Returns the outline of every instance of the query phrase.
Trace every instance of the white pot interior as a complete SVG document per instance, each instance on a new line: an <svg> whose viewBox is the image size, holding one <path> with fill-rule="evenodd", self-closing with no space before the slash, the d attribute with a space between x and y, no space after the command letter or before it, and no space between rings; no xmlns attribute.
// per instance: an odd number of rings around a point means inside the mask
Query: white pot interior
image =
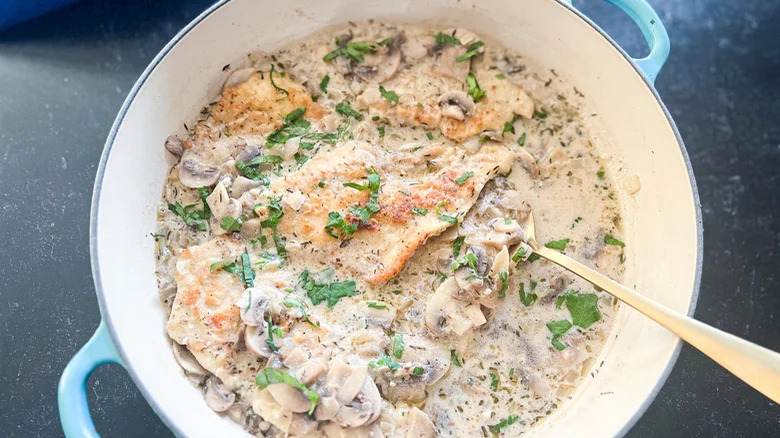
<svg viewBox="0 0 780 438"><path fill-rule="evenodd" d="M182 124L194 121L202 106L215 98L227 74L221 71L226 64L239 65L249 51L274 49L286 42L332 24L372 17L409 22L425 21L465 27L490 37L564 76L589 98L590 109L600 114L603 124L599 147L604 154L614 155L609 172L620 184L637 174L643 188L634 196L621 198L628 242L626 283L678 312L688 312L697 291L700 253L698 216L695 195L685 157L670 121L651 90L621 53L588 23L559 3L549 0L418 0L414 1L344 0L337 3L312 0L285 2L235 0L213 11L166 50L128 101L97 183L96 205L93 220L93 258L102 311L130 373L152 406L177 433L184 436L247 436L240 427L212 412L182 374L171 353L154 277L154 240L148 236L155 228L155 211L169 164L161 144L172 133L183 133ZM528 436L617 435L621 435L651 400L679 349L676 337L625 306L620 312L611 337L602 355L603 364L581 383L569 402L530 432Z"/></svg>

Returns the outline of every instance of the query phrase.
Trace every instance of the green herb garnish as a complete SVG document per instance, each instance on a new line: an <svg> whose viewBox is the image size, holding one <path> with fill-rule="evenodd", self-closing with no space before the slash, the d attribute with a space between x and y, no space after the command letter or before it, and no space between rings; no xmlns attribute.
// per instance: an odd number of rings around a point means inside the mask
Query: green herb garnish
<svg viewBox="0 0 780 438"><path fill-rule="evenodd" d="M178 201L174 204L168 204L168 209L183 219L186 225L191 226L195 226L199 231L207 231L207 221L211 216L210 211L205 208L202 210L196 210L197 204L191 204L183 207Z"/></svg>
<svg viewBox="0 0 780 438"><path fill-rule="evenodd" d="M266 388L269 384L282 383L302 391L307 395L311 403L311 407L307 414L312 415L319 399L319 395L307 387L297 379L286 372L274 369L268 366L256 375L256 383L261 390Z"/></svg>
<svg viewBox="0 0 780 438"><path fill-rule="evenodd" d="M468 171L468 172L455 179L455 181L458 185L462 185L470 178L474 175L474 171Z"/></svg>
<svg viewBox="0 0 780 438"><path fill-rule="evenodd" d="M525 132L519 136L517 140L517 144L520 146L524 146L526 141L526 138L527 136Z"/></svg>
<svg viewBox="0 0 780 438"><path fill-rule="evenodd" d="M454 365L458 367L462 367L463 366L461 361L457 355L456 350L452 349L454 350L451 350L451 361Z"/></svg>
<svg viewBox="0 0 780 438"><path fill-rule="evenodd" d="M320 90L323 94L327 94L327 89L330 79L329 75L325 75L322 79L319 85Z"/></svg>
<svg viewBox="0 0 780 438"><path fill-rule="evenodd" d="M346 297L353 296L357 287L353 280L349 280L338 282L323 282L313 279L308 270L304 270L299 277L299 286L306 291L308 296L315 306L326 300L329 308L331 308L335 306L341 298Z"/></svg>
<svg viewBox="0 0 780 438"><path fill-rule="evenodd" d="M497 374L496 373L491 371L490 374L490 386L492 390L494 392L498 390L499 383L499 379Z"/></svg>
<svg viewBox="0 0 780 438"><path fill-rule="evenodd" d="M452 249L453 247L453 257L456 258L458 257L462 248L462 246L465 240L465 236L458 236L453 242Z"/></svg>
<svg viewBox="0 0 780 438"><path fill-rule="evenodd" d="M538 295L534 292L536 288L537 284L534 280L530 282L529 292L526 295L524 283L520 283L519 288L519 294L520 300L523 305L527 307L531 306L538 298Z"/></svg>
<svg viewBox="0 0 780 438"><path fill-rule="evenodd" d="M385 126L380 126L378 129L379 137L382 138L385 136Z"/></svg>
<svg viewBox="0 0 780 438"><path fill-rule="evenodd" d="M439 218L438 219L451 224L457 224L458 222L457 218L452 216L446 215L441 215L437 217Z"/></svg>
<svg viewBox="0 0 780 438"><path fill-rule="evenodd" d="M605 176L605 172L604 170L600 170L597 172L597 176L598 178L603 180Z"/></svg>
<svg viewBox="0 0 780 438"><path fill-rule="evenodd" d="M497 434L501 432L505 428L513 424L518 421L519 421L520 417L518 416L511 415L506 418L502 420L498 423L488 427L492 432Z"/></svg>
<svg viewBox="0 0 780 438"><path fill-rule="evenodd" d="M274 81L273 76L275 69L274 64L271 64L271 69L269 74L269 78L270 82L272 85L277 91L286 95L290 95L289 94L288 90L285 89L277 86Z"/></svg>
<svg viewBox="0 0 780 438"><path fill-rule="evenodd" d="M331 211L328 216L328 221L324 228L326 233L337 240L340 236L333 231L338 231L342 236L347 235L352 235L357 229L358 224L347 224L342 215L338 212Z"/></svg>
<svg viewBox="0 0 780 438"><path fill-rule="evenodd" d="M478 49L485 44L481 41L477 41L469 45L466 52L462 55L461 55L456 58L456 62L462 62L466 61L479 54Z"/></svg>
<svg viewBox="0 0 780 438"><path fill-rule="evenodd" d="M478 102L480 99L486 95L486 92L482 89L480 87L475 76L471 73L468 73L467 78L467 84L469 88L468 93L471 97L474 102Z"/></svg>
<svg viewBox="0 0 780 438"><path fill-rule="evenodd" d="M374 301L370 301L366 303L368 307L380 310L383 310L388 309L387 305Z"/></svg>
<svg viewBox="0 0 780 438"><path fill-rule="evenodd" d="M553 249L560 251L564 251L570 240L567 238L564 239L547 242L544 246L548 248Z"/></svg>
<svg viewBox="0 0 780 438"><path fill-rule="evenodd" d="M498 294L499 299L504 299L506 295L506 292L508 288L508 271L506 270L501 270L499 273L499 278L501 282L501 287Z"/></svg>
<svg viewBox="0 0 780 438"><path fill-rule="evenodd" d="M428 210L425 208L421 208L413 207L412 210L413 213L419 215L424 216L427 214Z"/></svg>
<svg viewBox="0 0 780 438"><path fill-rule="evenodd" d="M369 361L369 367L374 368L381 366L387 366L391 370L397 370L402 366L397 362L395 362L388 354L383 354L380 359Z"/></svg>
<svg viewBox="0 0 780 438"><path fill-rule="evenodd" d="M209 271L212 272L216 270L222 270L226 272L233 273L237 273L239 269L236 265L234 261L228 260L223 259L213 263L209 266Z"/></svg>
<svg viewBox="0 0 780 438"><path fill-rule="evenodd" d="M362 114L355 110L346 102L342 102L336 105L335 109L338 113L343 115L347 117L352 117L359 121L363 119Z"/></svg>
<svg viewBox="0 0 780 438"><path fill-rule="evenodd" d="M394 104L398 103L399 101L399 96L393 91L386 90L383 86L379 86L379 90L381 94L385 99Z"/></svg>
<svg viewBox="0 0 780 438"><path fill-rule="evenodd" d="M364 61L364 54L376 52L375 51L379 48L380 44L369 42L350 41L344 45L330 52L323 57L323 61L328 62L340 56L347 57L352 62L359 63Z"/></svg>
<svg viewBox="0 0 780 438"><path fill-rule="evenodd" d="M457 37L439 32L435 37L436 43L443 46L457 46L462 45L461 41Z"/></svg>
<svg viewBox="0 0 780 438"><path fill-rule="evenodd" d="M548 115L547 113L541 110L537 110L535 109L533 113L533 117L540 119L546 119Z"/></svg>
<svg viewBox="0 0 780 438"><path fill-rule="evenodd" d="M502 80L506 78L506 76L502 73L498 74L496 76L497 79L501 79Z"/></svg>
<svg viewBox="0 0 780 438"><path fill-rule="evenodd" d="M564 319L563 320L553 321L547 323L546 325L553 335L551 343L558 351L565 349L566 347L559 339L571 328L572 324L568 320Z"/></svg>
<svg viewBox="0 0 780 438"><path fill-rule="evenodd" d="M412 371L412 374L415 375L419 376L424 374L424 370L422 367L416 366L415 366Z"/></svg>
<svg viewBox="0 0 780 438"><path fill-rule="evenodd" d="M625 247L625 243L617 239L613 236L610 234L606 234L603 239L605 244L610 245L616 246Z"/></svg>
<svg viewBox="0 0 780 438"><path fill-rule="evenodd" d="M222 218L220 222L220 227L224 230L230 232L239 232L243 224L244 218L245 220L245 215L242 215L236 218L228 216Z"/></svg>
<svg viewBox="0 0 780 438"><path fill-rule="evenodd" d="M433 133L429 132L428 133L427 131L426 136L428 139L429 140L433 140L434 138Z"/></svg>
<svg viewBox="0 0 780 438"><path fill-rule="evenodd" d="M405 347L403 337L400 333L395 333L393 339L393 355L399 360L403 355L404 349Z"/></svg>

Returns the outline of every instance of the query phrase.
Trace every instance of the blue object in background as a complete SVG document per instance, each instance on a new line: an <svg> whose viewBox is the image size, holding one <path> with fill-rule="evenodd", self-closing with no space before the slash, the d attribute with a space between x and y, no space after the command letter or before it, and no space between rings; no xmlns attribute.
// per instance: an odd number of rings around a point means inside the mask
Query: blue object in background
<svg viewBox="0 0 780 438"><path fill-rule="evenodd" d="M36 17L55 10L67 5L74 3L79 0L0 0L0 30L3 30L13 25Z"/></svg>

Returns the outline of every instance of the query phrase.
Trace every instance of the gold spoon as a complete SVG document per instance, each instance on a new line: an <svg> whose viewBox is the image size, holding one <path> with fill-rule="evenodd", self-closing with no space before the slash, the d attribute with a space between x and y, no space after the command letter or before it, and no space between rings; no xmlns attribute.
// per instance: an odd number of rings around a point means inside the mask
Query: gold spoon
<svg viewBox="0 0 780 438"><path fill-rule="evenodd" d="M777 403L780 403L780 354L720 330L670 309L616 282L608 277L557 251L538 244L535 237L535 226L533 214L529 213L525 228L525 242L540 256L572 272L609 293L672 332L680 338L696 348L742 380Z"/></svg>

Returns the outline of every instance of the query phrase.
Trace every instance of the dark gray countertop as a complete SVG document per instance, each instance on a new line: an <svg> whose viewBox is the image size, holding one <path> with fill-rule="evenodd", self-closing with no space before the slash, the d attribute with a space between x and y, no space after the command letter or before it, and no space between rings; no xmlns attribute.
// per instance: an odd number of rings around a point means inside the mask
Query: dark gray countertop
<svg viewBox="0 0 780 438"><path fill-rule="evenodd" d="M88 225L92 185L103 144L118 109L137 77L160 49L183 26L207 7L210 1L96 0L81 3L0 34L0 261L0 436L47 437L62 436L56 406L56 383L66 362L90 336L100 320L89 264ZM700 191L705 229L704 273L696 317L704 322L780 351L780 221L780 2L725 2L717 0L653 1L674 42L671 56L656 85L674 117L691 156ZM780 408L686 345L670 377L647 413L628 435L632 437L759 437L780 435ZM89 380L89 398L97 428L105 436L171 436L119 365L102 366ZM589 0L581 6L634 56L642 53L645 45L634 25L614 8L596 0Z"/></svg>

